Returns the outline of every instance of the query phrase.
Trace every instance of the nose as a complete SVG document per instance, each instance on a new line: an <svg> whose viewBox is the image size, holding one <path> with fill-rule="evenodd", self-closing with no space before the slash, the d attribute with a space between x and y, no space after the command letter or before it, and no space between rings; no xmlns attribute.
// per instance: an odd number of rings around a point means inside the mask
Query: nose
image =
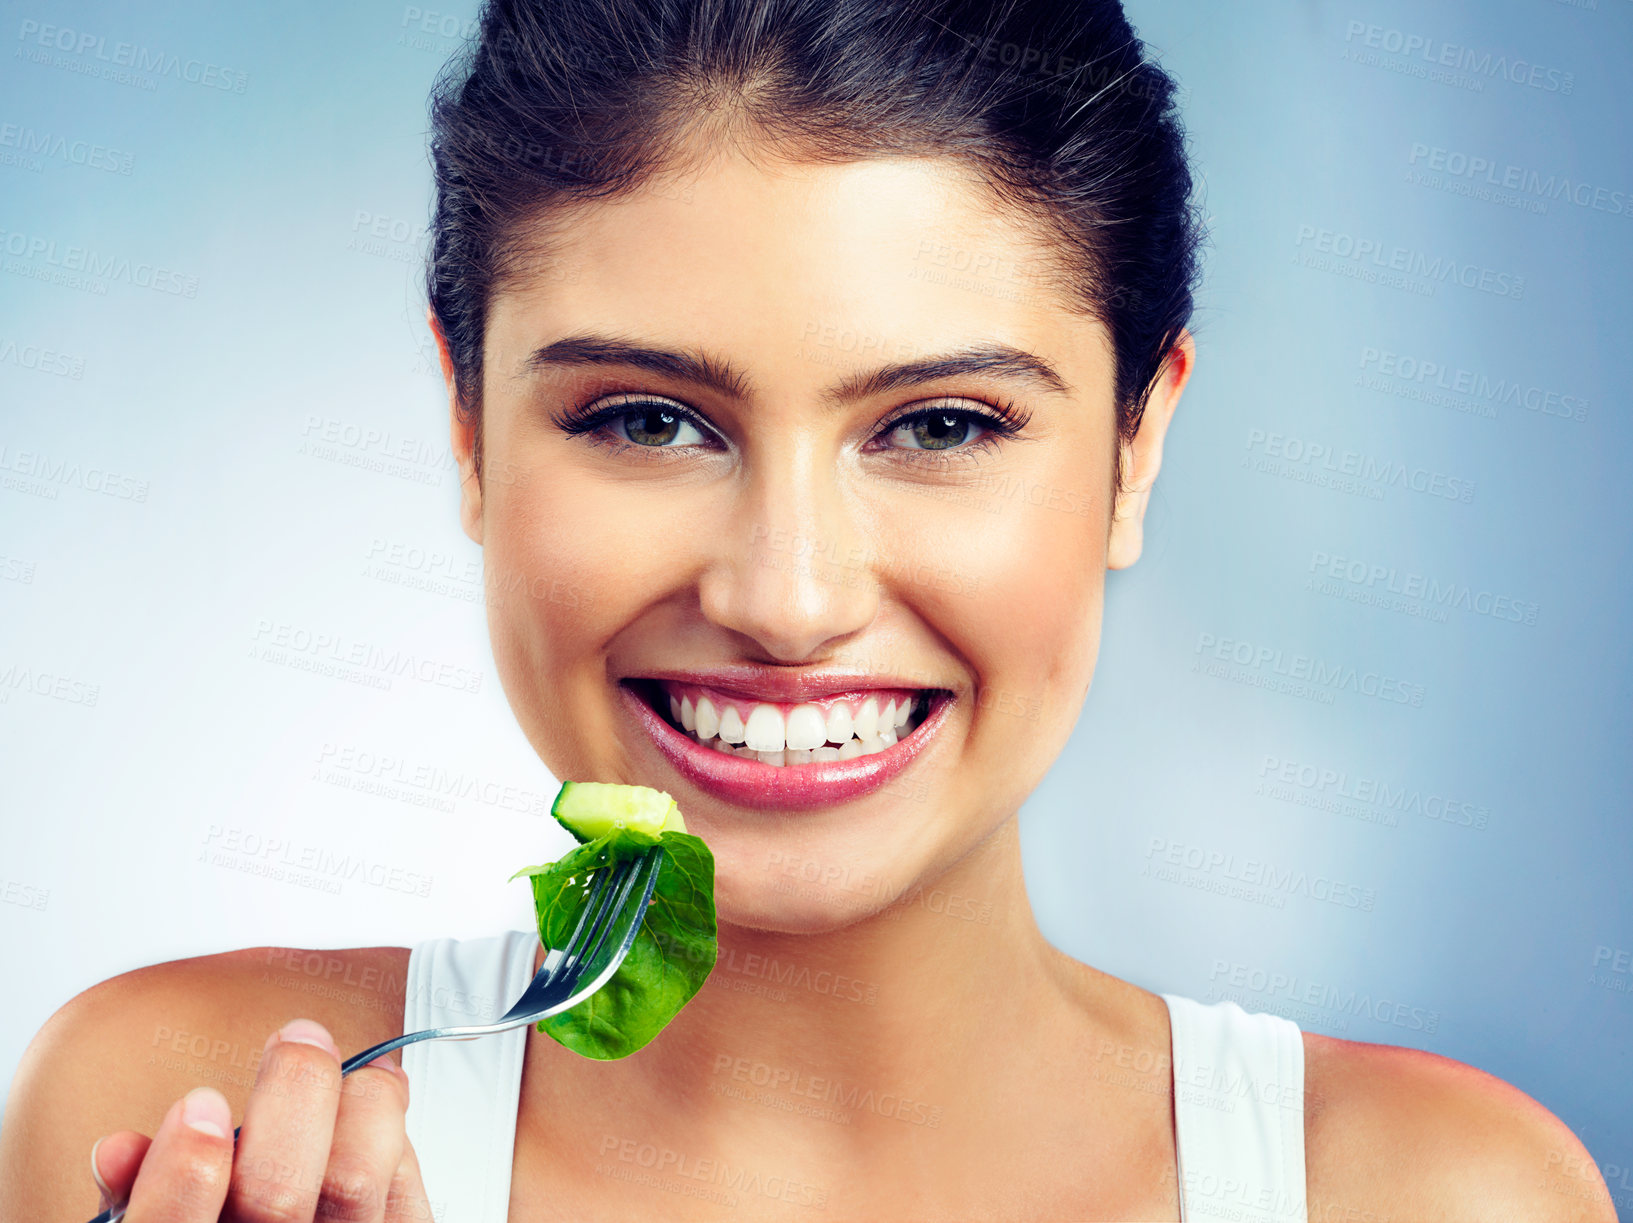
<svg viewBox="0 0 1633 1223"><path fill-rule="evenodd" d="M858 504L842 489L832 454L819 447L800 447L801 452L765 460L744 473L741 495L729 504L727 521L707 524L718 542L699 582L702 612L710 621L746 639L765 655L790 663L822 658L838 643L868 627L877 614L880 597L874 546Z"/></svg>

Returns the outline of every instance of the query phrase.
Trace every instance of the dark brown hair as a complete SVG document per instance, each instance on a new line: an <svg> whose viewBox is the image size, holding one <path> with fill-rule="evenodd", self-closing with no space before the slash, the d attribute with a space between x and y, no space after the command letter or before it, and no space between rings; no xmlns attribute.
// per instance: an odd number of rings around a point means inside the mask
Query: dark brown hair
<svg viewBox="0 0 1633 1223"><path fill-rule="evenodd" d="M477 38L447 66L432 95L432 146L436 192L427 283L429 301L449 346L461 414L476 418L479 470L482 346L489 301L504 279L537 267L551 223L569 205L617 197L729 140L797 161L836 163L892 155L947 155L975 167L998 200L1018 207L1054 241L1047 286L1109 328L1115 351L1119 437L1134 436L1151 388L1192 310L1200 234L1171 78L1151 62L1115 0L487 0Z"/></svg>

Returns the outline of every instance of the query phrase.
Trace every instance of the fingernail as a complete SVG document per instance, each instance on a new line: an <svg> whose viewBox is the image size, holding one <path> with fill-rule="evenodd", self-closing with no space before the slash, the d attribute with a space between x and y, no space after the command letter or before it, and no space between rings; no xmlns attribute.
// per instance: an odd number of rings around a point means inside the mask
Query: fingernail
<svg viewBox="0 0 1633 1223"><path fill-rule="evenodd" d="M322 1026L313 1021L305 1019L296 1019L289 1022L270 1036L264 1048L263 1053L270 1049L276 1041L284 1041L309 1044L324 1049L340 1061L340 1053L332 1038Z"/></svg>
<svg viewBox="0 0 1633 1223"><path fill-rule="evenodd" d="M198 1131L218 1137L227 1137L230 1131L231 1119L230 1108L224 1096L216 1089L206 1086L194 1088L184 1099L182 1120L190 1127Z"/></svg>
<svg viewBox="0 0 1633 1223"><path fill-rule="evenodd" d="M105 1202L111 1205L113 1198L111 1191L101 1176L97 1162L97 1152L105 1136L94 1143L91 1153L91 1173L94 1181Z"/></svg>

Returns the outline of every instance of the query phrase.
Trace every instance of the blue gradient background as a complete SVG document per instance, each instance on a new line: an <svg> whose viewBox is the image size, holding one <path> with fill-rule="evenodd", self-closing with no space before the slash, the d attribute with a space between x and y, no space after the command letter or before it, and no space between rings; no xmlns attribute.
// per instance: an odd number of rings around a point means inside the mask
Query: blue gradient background
<svg viewBox="0 0 1633 1223"><path fill-rule="evenodd" d="M1148 988L1282 1012L1313 1031L1429 1049L1486 1069L1537 1097L1580 1135L1633 1218L1633 834L1628 817L1629 369L1633 3L1137 3L1130 17L1180 83L1212 237L1196 323L1201 360L1170 435L1141 563L1111 576L1100 669L1070 745L1022 813L1029 885L1044 930L1073 955ZM0 5L0 617L0 886L9 1003L0 1017L0 1073L56 1007L88 984L139 964L244 945L358 946L529 925L528 891L508 874L565 846L538 806L556 788L517 729L494 674L469 543L458 530L441 387L431 365L418 278L428 194L425 94L471 11L383 4L174 5L136 14L118 5ZM264 622L412 653L481 677L475 694L399 678L387 693L266 662ZM1321 552L1537 604L1534 626L1453 608L1443 622L1322 592L1311 568ZM1209 673L1205 642L1227 639L1421 685L1421 708L1341 690L1328 704ZM1621 192L1620 213L1552 198L1541 213L1410 181L1417 144ZM1502 403L1486 415L1369 386L1372 349L1586 401L1583 421ZM1518 300L1441 281L1427 296L1310 265L1322 229L1525 280ZM1365 481L1381 498L1256 470L1272 433L1473 483L1468 503ZM209 854L237 834L363 857L428 890L347 881L337 894L211 865ZM1410 75L1352 22L1570 72L1569 94L1483 76L1474 88ZM158 75L147 88L73 70L100 60L41 47L32 22L244 74L242 93ZM1351 798L1323 808L1338 783L1263 792L1269 759L1483 809L1484 829ZM102 292L35 279L53 267L34 239L196 277L192 298L105 276ZM368 766L334 768L350 749L486 784L435 810L356 789ZM1367 910L1292 893L1263 904L1214 891L1263 863L1354 887ZM25 452L146 482L145 501L97 493L70 479L14 481ZM26 148L43 135L112 148L128 175ZM19 676L68 676L95 704L39 696ZM301 450L326 430L382 435L322 458ZM391 544L438 554L436 565L378 567ZM63 375L31 367L40 346L63 354ZM417 572L452 594L405 587Z"/></svg>

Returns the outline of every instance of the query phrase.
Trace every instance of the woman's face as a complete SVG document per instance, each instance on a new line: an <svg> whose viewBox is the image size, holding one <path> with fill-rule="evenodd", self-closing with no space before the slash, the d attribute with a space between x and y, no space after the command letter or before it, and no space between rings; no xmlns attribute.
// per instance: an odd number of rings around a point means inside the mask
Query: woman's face
<svg viewBox="0 0 1633 1223"><path fill-rule="evenodd" d="M1017 811L1066 742L1091 680L1098 648L1104 572L1138 555L1140 494L1113 525L1114 360L1103 326L1070 313L1031 278L1045 250L952 162L910 159L766 168L735 157L612 203L586 205L552 231L550 255L494 296L484 343L483 478L465 480L464 526L485 551L490 629L499 675L524 732L555 777L640 784L668 791L715 853L721 922L809 933L851 922L953 866ZM671 725L671 695L711 735L793 744L782 766L704 746ZM1149 410L1133 482L1153 475L1167 414L1159 394ZM883 715L872 737L842 749L827 741L856 737L869 695ZM885 731L907 701L916 709L893 748ZM585 432L562 428L608 406L619 409ZM469 431L455 420L455 447L468 466ZM993 415L1005 408L1021 428L1004 437Z"/></svg>

